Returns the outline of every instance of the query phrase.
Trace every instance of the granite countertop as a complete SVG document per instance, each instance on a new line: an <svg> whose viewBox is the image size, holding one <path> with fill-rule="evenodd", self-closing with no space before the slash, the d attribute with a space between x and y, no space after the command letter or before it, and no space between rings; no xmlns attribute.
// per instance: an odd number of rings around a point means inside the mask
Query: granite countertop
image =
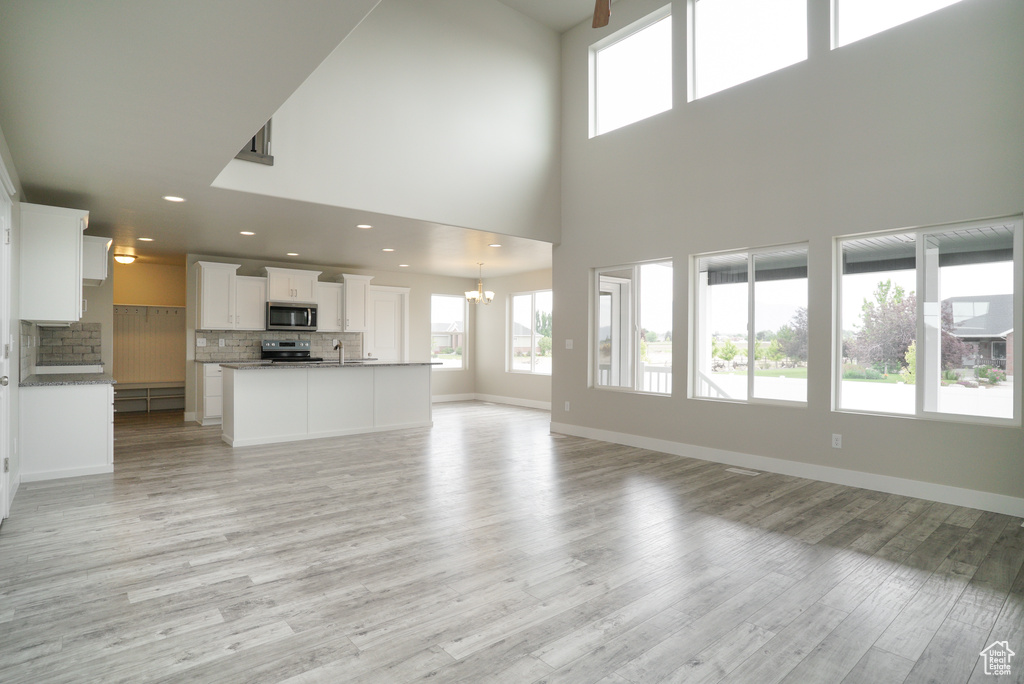
<svg viewBox="0 0 1024 684"><path fill-rule="evenodd" d="M255 370L288 368L297 369L320 368L350 368L373 367L421 366L442 365L438 362L397 362L375 361L346 361L343 365L336 362L283 362L275 363L267 361L257 361L245 363L221 363L222 367L238 370Z"/></svg>
<svg viewBox="0 0 1024 684"><path fill-rule="evenodd" d="M87 385L98 384L113 384L117 383L111 375L106 373L57 373L53 374L37 374L29 375L19 383L19 387L46 386Z"/></svg>
<svg viewBox="0 0 1024 684"><path fill-rule="evenodd" d="M49 361L45 362L37 362L36 367L48 367L71 366L101 366L105 365L103 361L87 362L80 361L58 362L52 362Z"/></svg>

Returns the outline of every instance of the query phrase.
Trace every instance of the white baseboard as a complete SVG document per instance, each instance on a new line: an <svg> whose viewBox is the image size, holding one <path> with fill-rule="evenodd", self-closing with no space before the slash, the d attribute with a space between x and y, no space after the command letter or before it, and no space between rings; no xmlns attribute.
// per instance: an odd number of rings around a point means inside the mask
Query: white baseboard
<svg viewBox="0 0 1024 684"><path fill-rule="evenodd" d="M97 466L46 471L31 473L21 473L20 480L24 482L30 482L81 476L88 475L113 473L113 465L107 465L103 466Z"/></svg>
<svg viewBox="0 0 1024 684"><path fill-rule="evenodd" d="M551 403L547 402L494 395L480 394L476 394L475 398L480 401L526 407L551 411Z"/></svg>
<svg viewBox="0 0 1024 684"><path fill-rule="evenodd" d="M438 395L432 397L432 403L437 403L463 401L481 401L540 409L550 411L551 409L551 403L547 402L495 395L472 393L464 394Z"/></svg>
<svg viewBox="0 0 1024 684"><path fill-rule="evenodd" d="M550 426L551 432L576 436L662 452L669 454L798 477L924 499L1024 518L1024 498L1016 497L902 478L730 451L581 426L552 422Z"/></svg>
<svg viewBox="0 0 1024 684"><path fill-rule="evenodd" d="M472 393L466 394L433 395L431 399L432 403L458 402L459 401L471 401L476 399L476 395Z"/></svg>
<svg viewBox="0 0 1024 684"><path fill-rule="evenodd" d="M196 416L196 412L185 412L183 418L184 422L197 422Z"/></svg>

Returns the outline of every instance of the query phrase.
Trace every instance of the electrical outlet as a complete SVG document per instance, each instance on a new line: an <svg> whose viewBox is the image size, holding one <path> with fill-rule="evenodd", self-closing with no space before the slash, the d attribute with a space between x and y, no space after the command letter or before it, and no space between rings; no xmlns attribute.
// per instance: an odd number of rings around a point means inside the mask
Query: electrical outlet
<svg viewBox="0 0 1024 684"><path fill-rule="evenodd" d="M842 449L842 435L833 433L832 438L832 448L838 449Z"/></svg>
<svg viewBox="0 0 1024 684"><path fill-rule="evenodd" d="M219 347L224 347L225 345L225 340L222 338L220 338L219 341Z"/></svg>
<svg viewBox="0 0 1024 684"><path fill-rule="evenodd" d="M565 412L569 412L570 410L570 403L569 401L565 401L564 404L564 408Z"/></svg>
<svg viewBox="0 0 1024 684"><path fill-rule="evenodd" d="M207 342L206 338L201 337L196 339L196 346L199 347L205 347L207 346Z"/></svg>
<svg viewBox="0 0 1024 684"><path fill-rule="evenodd" d="M573 339L566 339L565 342L565 349L568 350L572 350L573 348Z"/></svg>

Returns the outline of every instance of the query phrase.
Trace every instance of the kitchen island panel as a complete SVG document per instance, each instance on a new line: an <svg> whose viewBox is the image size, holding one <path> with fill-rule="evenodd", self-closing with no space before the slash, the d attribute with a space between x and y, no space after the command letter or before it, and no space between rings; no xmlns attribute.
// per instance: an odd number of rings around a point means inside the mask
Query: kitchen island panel
<svg viewBox="0 0 1024 684"><path fill-rule="evenodd" d="M375 426L379 428L393 428L426 426L431 424L431 366L417 366L415 367L379 367L375 369L374 386L374 404Z"/></svg>
<svg viewBox="0 0 1024 684"><path fill-rule="evenodd" d="M267 383L266 377L225 367L223 387L223 440L234 446L241 446L307 439L307 371L299 369L279 369L274 374L273 383Z"/></svg>
<svg viewBox="0 0 1024 684"><path fill-rule="evenodd" d="M374 404L366 398L373 396L375 370L370 368L333 368L309 372L308 377L308 438L316 438L371 431L374 426Z"/></svg>

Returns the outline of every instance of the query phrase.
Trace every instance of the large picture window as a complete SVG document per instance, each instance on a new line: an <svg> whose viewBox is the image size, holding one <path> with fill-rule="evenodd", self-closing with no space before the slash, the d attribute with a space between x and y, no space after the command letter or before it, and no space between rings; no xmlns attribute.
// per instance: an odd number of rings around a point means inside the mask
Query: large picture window
<svg viewBox="0 0 1024 684"><path fill-rule="evenodd" d="M551 375L552 349L552 290L532 292L512 294L511 299L511 312L509 350L510 355L508 367L511 372L519 372Z"/></svg>
<svg viewBox="0 0 1024 684"><path fill-rule="evenodd" d="M598 136L672 108L672 20L669 5L594 45L591 49L591 137Z"/></svg>
<svg viewBox="0 0 1024 684"><path fill-rule="evenodd" d="M843 410L922 416L936 415L998 421L1020 421L1020 372L1012 366L1013 331L1021 325L1021 293L1015 289L1021 266L1021 220L1016 218L837 239L839 302L836 359L836 408Z"/></svg>
<svg viewBox="0 0 1024 684"><path fill-rule="evenodd" d="M441 295L431 295L431 362L441 362L441 366L434 366L433 369L465 369L466 333L466 300L464 296Z"/></svg>
<svg viewBox="0 0 1024 684"><path fill-rule="evenodd" d="M701 98L807 59L807 0L693 0L692 52L695 60L691 70L693 98Z"/></svg>
<svg viewBox="0 0 1024 684"><path fill-rule="evenodd" d="M807 402L808 316L807 246L803 245L694 256L693 260L694 286L694 361L692 365L692 397L741 401Z"/></svg>
<svg viewBox="0 0 1024 684"><path fill-rule="evenodd" d="M673 268L671 260L595 269L594 348L592 352L594 363L594 386L660 394L672 394L672 328Z"/></svg>

